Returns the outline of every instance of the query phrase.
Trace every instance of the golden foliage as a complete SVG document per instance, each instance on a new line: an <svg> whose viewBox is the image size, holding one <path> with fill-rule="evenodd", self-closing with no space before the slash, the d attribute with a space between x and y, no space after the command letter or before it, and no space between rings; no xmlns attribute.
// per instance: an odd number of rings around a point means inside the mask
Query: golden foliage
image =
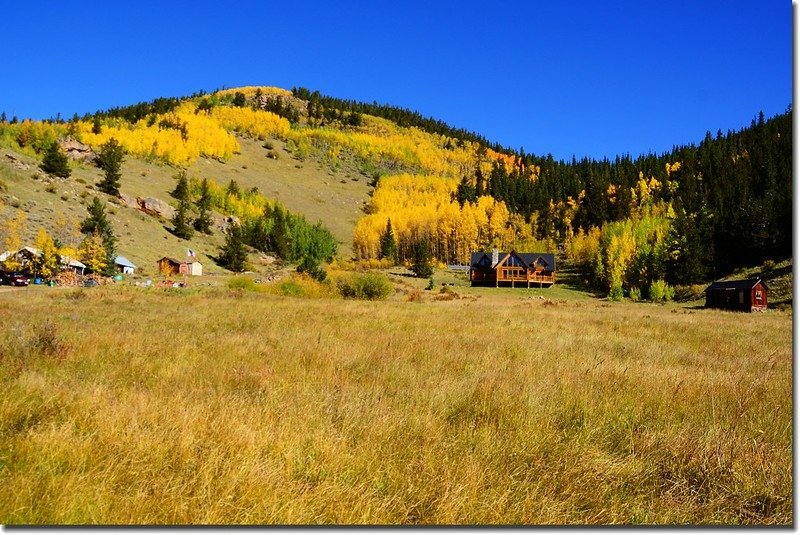
<svg viewBox="0 0 800 535"><path fill-rule="evenodd" d="M107 253L102 238L96 231L95 233L86 237L81 244L79 250L79 254L82 262L92 271L99 274L107 265Z"/></svg>
<svg viewBox="0 0 800 535"><path fill-rule="evenodd" d="M487 247L496 246L502 248L526 248L535 246L531 225L518 215L512 215L504 203L489 196L482 196L474 203L466 203L462 206L452 198L459 181L446 177L402 174L382 178L373 194L369 208L370 214L358 220L354 233L353 243L356 256L359 260L377 258L380 250L380 239L386 228L387 220L391 219L400 258L410 258L412 243L426 236L430 241L433 256L436 260L467 262L471 252Z"/></svg>
<svg viewBox="0 0 800 535"><path fill-rule="evenodd" d="M262 140L270 136L285 138L292 127L288 120L268 111L255 110L245 107L216 106L211 110L210 114L223 128L252 136Z"/></svg>
<svg viewBox="0 0 800 535"><path fill-rule="evenodd" d="M40 227L38 231L35 243L36 248L41 252L40 256L35 259L33 263L33 270L35 274L47 278L53 277L59 271L58 251L53 238L49 236L45 229Z"/></svg>
<svg viewBox="0 0 800 535"><path fill-rule="evenodd" d="M22 248L22 235L26 234L26 225L27 215L21 210L17 210L16 216L8 219L5 224L5 251L9 251L15 253ZM12 271L19 270L22 266L15 254L11 254L3 263L4 270Z"/></svg>
<svg viewBox="0 0 800 535"><path fill-rule="evenodd" d="M100 134L92 133L92 122L83 121L79 122L75 131L82 141L96 148L114 138L130 153L137 156L159 158L176 165L188 165L198 157L203 156L226 159L239 151L239 145L233 135L220 125L219 121L204 112L196 112L195 104L189 102L181 105L173 112L158 115L153 118L141 120L134 124L121 120L107 120Z"/></svg>

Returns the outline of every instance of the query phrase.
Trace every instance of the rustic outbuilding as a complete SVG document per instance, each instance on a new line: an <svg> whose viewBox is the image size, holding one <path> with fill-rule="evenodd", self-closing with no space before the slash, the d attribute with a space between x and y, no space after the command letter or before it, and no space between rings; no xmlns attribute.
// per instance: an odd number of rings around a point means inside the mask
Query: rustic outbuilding
<svg viewBox="0 0 800 535"><path fill-rule="evenodd" d="M158 262L158 268L159 272L166 276L179 275L177 274L192 275L197 276L202 275L202 264L195 260L191 260L183 262L170 257L162 257Z"/></svg>
<svg viewBox="0 0 800 535"><path fill-rule="evenodd" d="M749 312L767 310L768 286L759 278L752 279L714 282L706 288L706 307L745 311Z"/></svg>
<svg viewBox="0 0 800 535"><path fill-rule="evenodd" d="M533 253L501 252L495 249L491 253L485 252L472 253L470 265L470 280L472 286L486 285L519 287L520 286L530 288L532 284L537 287L549 287L556 282L556 267L554 253Z"/></svg>
<svg viewBox="0 0 800 535"><path fill-rule="evenodd" d="M137 266L133 264L130 260L122 256L116 256L114 260L114 266L117 271L123 274L133 274Z"/></svg>

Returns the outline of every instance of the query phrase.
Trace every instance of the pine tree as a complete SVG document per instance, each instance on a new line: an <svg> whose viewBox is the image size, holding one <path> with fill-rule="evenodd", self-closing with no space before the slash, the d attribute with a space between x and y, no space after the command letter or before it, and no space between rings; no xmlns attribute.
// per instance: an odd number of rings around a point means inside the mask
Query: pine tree
<svg viewBox="0 0 800 535"><path fill-rule="evenodd" d="M99 116L95 116L93 120L92 133L98 135L102 133L102 127Z"/></svg>
<svg viewBox="0 0 800 535"><path fill-rule="evenodd" d="M229 183L226 189L226 195L230 195L240 199L241 193L238 183L232 179Z"/></svg>
<svg viewBox="0 0 800 535"><path fill-rule="evenodd" d="M389 259L394 264L396 264L398 260L398 251L397 244L391 224L391 219L387 219L387 224L386 229L381 238L380 247L380 259Z"/></svg>
<svg viewBox="0 0 800 535"><path fill-rule="evenodd" d="M71 173L67 156L61 151L57 142L53 142L46 150L40 168L45 172L52 175L63 178L68 178Z"/></svg>
<svg viewBox="0 0 800 535"><path fill-rule="evenodd" d="M288 215L280 205L276 205L273 214L273 226L270 233L269 242L271 248L278 256L284 259L288 259L291 251L291 240Z"/></svg>
<svg viewBox="0 0 800 535"><path fill-rule="evenodd" d="M483 174L479 166L477 165L475 173L476 184L475 189L475 194L476 198L485 195L485 187Z"/></svg>
<svg viewBox="0 0 800 535"><path fill-rule="evenodd" d="M175 177L178 181L178 182L175 188L171 193L172 196L179 201L188 200L190 195L189 192L189 188L188 179L185 171L181 170Z"/></svg>
<svg viewBox="0 0 800 535"><path fill-rule="evenodd" d="M98 184L98 188L105 193L114 196L119 196L119 191L121 175L120 171L125 151L115 138L111 138L100 147L96 163L97 166L104 171L104 179Z"/></svg>
<svg viewBox="0 0 800 535"><path fill-rule="evenodd" d="M473 203L477 200L476 189L472 185L467 177L464 177L457 188L456 193L456 199L462 207L465 202L469 202Z"/></svg>
<svg viewBox="0 0 800 535"><path fill-rule="evenodd" d="M193 228L188 215L190 204L188 199L185 198L180 200L179 206L172 219L173 227L173 234L182 239L191 239L193 232Z"/></svg>
<svg viewBox="0 0 800 535"><path fill-rule="evenodd" d="M246 97L244 93L240 92L236 92L234 96L234 98L232 102L233 106L240 107L244 107L246 104Z"/></svg>
<svg viewBox="0 0 800 535"><path fill-rule="evenodd" d="M201 184L200 195L196 203L198 211L198 215L193 224L196 230L205 234L210 234L211 230L212 222L210 213L211 209L212 201L208 181L205 177Z"/></svg>
<svg viewBox="0 0 800 535"><path fill-rule="evenodd" d="M431 264L431 257L430 244L428 238L424 237L415 241L412 247L412 265L410 269L418 278L430 278L433 274L433 267Z"/></svg>
<svg viewBox="0 0 800 535"><path fill-rule="evenodd" d="M222 266L231 271L236 272L242 272L246 269L247 254L242 234L242 230L240 226L235 224L231 224L226 231L226 239L220 255L220 261Z"/></svg>

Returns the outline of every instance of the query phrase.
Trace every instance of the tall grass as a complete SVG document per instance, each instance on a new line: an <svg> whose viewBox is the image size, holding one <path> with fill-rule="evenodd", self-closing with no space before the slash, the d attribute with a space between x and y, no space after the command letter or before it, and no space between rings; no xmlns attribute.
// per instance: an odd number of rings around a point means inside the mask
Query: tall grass
<svg viewBox="0 0 800 535"><path fill-rule="evenodd" d="M240 523L593 524L597 523L788 524L792 522L791 315L769 313L751 315L593 302L526 300L507 296L425 303L300 299L250 292L166 292L105 287L75 295L39 288L0 294L0 319L20 353L0 349L0 434L0 523ZM34 335L32 327L49 321L51 326Z"/></svg>

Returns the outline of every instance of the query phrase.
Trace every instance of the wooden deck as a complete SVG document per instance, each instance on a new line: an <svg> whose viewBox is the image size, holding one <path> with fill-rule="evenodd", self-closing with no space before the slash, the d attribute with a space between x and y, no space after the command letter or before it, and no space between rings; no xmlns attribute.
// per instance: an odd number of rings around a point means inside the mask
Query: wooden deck
<svg viewBox="0 0 800 535"><path fill-rule="evenodd" d="M512 288L518 286L524 286L530 288L531 286L538 287L550 286L556 282L556 275L554 274L550 276L544 275L537 275L533 274L528 276L522 275L508 276L504 277L500 276L496 278L495 282L497 287L502 283L509 283Z"/></svg>

